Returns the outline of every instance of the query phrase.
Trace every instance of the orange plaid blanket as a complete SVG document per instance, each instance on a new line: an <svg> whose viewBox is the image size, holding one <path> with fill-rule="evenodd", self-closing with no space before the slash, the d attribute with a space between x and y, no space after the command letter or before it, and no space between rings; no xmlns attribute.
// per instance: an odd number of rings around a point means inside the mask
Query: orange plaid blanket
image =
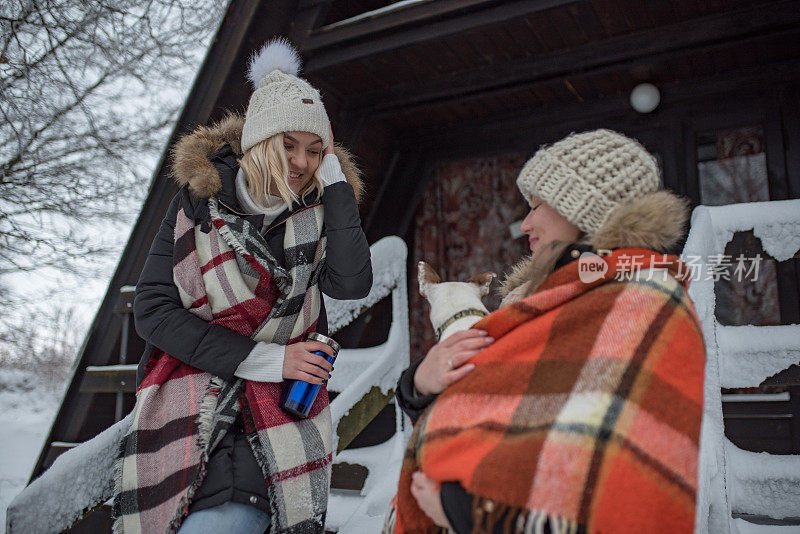
<svg viewBox="0 0 800 534"><path fill-rule="evenodd" d="M475 327L487 330L497 341L473 359L475 370L441 394L417 422L401 469L394 532L439 532L410 495L411 473L420 469L438 482L457 481L474 496L475 532L492 532L499 525L511 532L549 532L684 533L693 532L705 353L700 326L685 287L688 272L678 258L640 249L620 249L603 258L610 268L598 279L586 284L580 280L578 260L554 272L532 296L484 317ZM639 274L625 273L634 264Z"/></svg>

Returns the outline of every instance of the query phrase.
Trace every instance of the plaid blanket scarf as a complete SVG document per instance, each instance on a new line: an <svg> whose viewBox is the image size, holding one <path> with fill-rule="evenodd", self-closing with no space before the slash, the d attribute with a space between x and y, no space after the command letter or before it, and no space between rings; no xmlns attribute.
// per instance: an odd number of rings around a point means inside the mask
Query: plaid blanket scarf
<svg viewBox="0 0 800 534"><path fill-rule="evenodd" d="M282 384L254 382L238 379L226 381L188 365L162 352L151 357L147 374L138 389L131 428L122 444L116 471L114 510L114 532L176 532L186 514L193 495L203 480L209 455L241 412L250 443L267 482L271 511L270 532L318 533L324 530L332 454L332 434L327 392L323 388L306 420L296 420L278 408ZM326 238L322 235L323 211L322 204L298 210L287 219L284 240L287 268L277 265L259 231L242 218L231 214L211 198L208 205L212 223L210 232L204 232L180 209L176 218L173 275L184 307L203 319L258 340L286 344L302 340L315 328L320 310L321 296L317 287L318 269L324 257Z"/></svg>
<svg viewBox="0 0 800 534"><path fill-rule="evenodd" d="M551 274L535 294L493 313L476 324L497 340L472 360L477 368L442 393L417 422L405 455L396 502L395 532L439 532L417 505L409 490L413 471L422 470L437 482L456 481L476 497L473 501L474 532L516 532L689 533L693 531L705 352L700 327L692 304L679 280L687 278L679 259L639 249L625 249L604 258L610 269L601 278L590 283L580 282L577 260ZM639 257L640 277L624 276L632 257ZM666 268L673 276L658 275L651 267Z"/></svg>

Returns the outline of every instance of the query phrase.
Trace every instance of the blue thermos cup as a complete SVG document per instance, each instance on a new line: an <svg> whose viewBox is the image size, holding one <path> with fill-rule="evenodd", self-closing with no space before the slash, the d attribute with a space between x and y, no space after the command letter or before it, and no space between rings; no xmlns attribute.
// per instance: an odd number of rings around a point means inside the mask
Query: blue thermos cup
<svg viewBox="0 0 800 534"><path fill-rule="evenodd" d="M322 386L321 384L313 384L299 380L288 380L283 393L281 403L281 407L287 412L301 418L306 418ZM329 337L318 333L310 333L305 340L309 341L318 341L326 344L330 346L334 349L334 355L331 356L322 351L314 351L313 353L323 357L329 362L333 364L340 349L340 345L336 341Z"/></svg>

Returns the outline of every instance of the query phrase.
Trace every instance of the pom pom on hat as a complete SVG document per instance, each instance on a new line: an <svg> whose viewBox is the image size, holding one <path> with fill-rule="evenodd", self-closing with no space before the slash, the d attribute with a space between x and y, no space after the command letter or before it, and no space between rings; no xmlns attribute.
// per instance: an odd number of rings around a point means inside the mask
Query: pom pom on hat
<svg viewBox="0 0 800 534"><path fill-rule="evenodd" d="M301 63L299 55L293 46L284 37L278 37L268 42L256 53L249 59L247 77L254 89L258 89L260 83L268 74L274 70L278 70L289 75L296 76L300 73Z"/></svg>
<svg viewBox="0 0 800 534"><path fill-rule="evenodd" d="M242 150L246 151L255 145L279 133L294 131L310 132L319 135L325 148L330 143L329 120L318 91L305 80L297 76L301 65L300 56L294 47L284 38L280 37L267 42L249 61L247 76L255 88L248 105L241 140Z"/></svg>

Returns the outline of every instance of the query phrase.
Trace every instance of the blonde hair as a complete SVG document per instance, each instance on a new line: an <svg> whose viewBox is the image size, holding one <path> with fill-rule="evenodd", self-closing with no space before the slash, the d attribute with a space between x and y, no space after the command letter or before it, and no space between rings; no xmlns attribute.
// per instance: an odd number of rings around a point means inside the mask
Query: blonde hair
<svg viewBox="0 0 800 534"><path fill-rule="evenodd" d="M311 179L298 194L293 193L288 184L289 166L283 142L284 138L283 133L279 133L254 145L245 152L239 163L245 173L247 190L251 198L259 205L265 207L266 195L281 196L289 207L316 188L316 200L320 199L324 186L318 175L318 169L313 174ZM322 156L320 154L320 165Z"/></svg>

